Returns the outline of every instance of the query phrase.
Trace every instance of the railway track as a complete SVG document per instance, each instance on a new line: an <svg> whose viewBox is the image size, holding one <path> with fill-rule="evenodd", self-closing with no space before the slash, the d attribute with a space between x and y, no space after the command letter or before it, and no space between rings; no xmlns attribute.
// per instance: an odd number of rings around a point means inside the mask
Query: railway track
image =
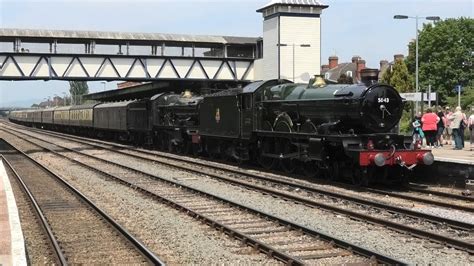
<svg viewBox="0 0 474 266"><path fill-rule="evenodd" d="M28 139L17 135L21 139L73 163L94 171L110 179L131 187L159 201L184 212L189 215L234 237L262 252L283 262L297 265L319 263L363 263L404 264L404 263L313 230L236 203L178 183L167 180L158 176L149 174L93 156L74 151L52 143L46 144L58 147L57 150L39 144L32 141L32 136ZM42 140L38 140L45 143L49 142Z"/></svg>
<svg viewBox="0 0 474 266"><path fill-rule="evenodd" d="M75 141L84 144L134 157L134 158L146 160L176 167L176 165L142 155L148 155L194 165L218 171L223 171L251 178L260 179L280 183L284 185L291 185L299 189L309 189L316 193L322 193L326 191L309 188L306 184L301 184L296 180L291 181L285 180L278 180L270 173L264 176L258 168L258 175L247 170L255 170L253 169L241 169L227 166L223 166L217 163L200 162L188 157L140 149L132 146L107 142L98 140L81 137L55 132L28 128L28 130L68 140ZM474 197L469 197L432 190L419 188L411 186L405 191L390 191L386 189L366 188L336 182L324 181L329 185L334 185L339 186L344 189L375 194L379 195L425 203L430 205L468 212L474 212L474 208L472 204L474 201ZM439 197L438 199L432 199L433 195ZM298 179L302 176L296 176ZM351 198L346 199L351 200Z"/></svg>
<svg viewBox="0 0 474 266"><path fill-rule="evenodd" d="M211 173L182 165L171 164L154 159L147 158L142 156L114 148L108 148L103 145L93 144L85 140L72 140L87 145L94 146L94 147L107 150L151 162L163 163L179 169L207 175L213 178L276 196L282 198L287 199L310 206L324 209L350 216L359 220L367 221L389 227L397 231L402 231L418 237L426 238L459 249L472 253L474 248L470 238L473 227L473 224L447 219L440 217L413 211L375 202L372 200L366 200L356 197L337 194L327 191L322 191L319 189L311 189L293 182L288 181L276 180L266 177L252 175L247 179L254 182L256 178L263 179L267 182L276 182L280 186L284 185L293 187L289 190L300 189L301 194L314 193L335 199L339 199L340 202L345 204L349 200L354 201L358 204L370 204L369 210L369 215L354 211L349 208L342 208L329 204L320 202L321 197L314 197L310 199L279 190L268 188L273 186L268 183L264 186L258 185L245 181L223 176L215 173ZM438 224L438 226L430 231L418 228L395 221L390 221L395 213L395 219L400 215L409 216L419 221L410 221L410 223L418 223L420 220ZM458 239L458 237L440 234L436 231L441 229L447 225L457 230L465 231L459 235L462 235L464 239ZM370 208L386 209L389 216L383 217L374 217L371 212ZM63 149L67 149L72 152L79 152L63 146L59 146ZM70 140L67 135L61 137ZM456 230L455 235L460 234ZM80 153L87 156L91 155ZM79 137L71 137L75 139Z"/></svg>
<svg viewBox="0 0 474 266"><path fill-rule="evenodd" d="M470 196L464 196L462 195L445 192L435 190L427 188L421 188L411 185L406 188L410 191L425 195L433 195L441 197L441 198L452 199L462 200L470 203L474 203L474 197ZM467 211L472 211L474 208L470 208L472 209L467 209Z"/></svg>
<svg viewBox="0 0 474 266"><path fill-rule="evenodd" d="M98 207L63 179L5 141L1 139L0 144L1 157L9 171L13 176L29 199L41 224L54 252L57 264L89 264L116 263L165 265L162 261L122 227Z"/></svg>

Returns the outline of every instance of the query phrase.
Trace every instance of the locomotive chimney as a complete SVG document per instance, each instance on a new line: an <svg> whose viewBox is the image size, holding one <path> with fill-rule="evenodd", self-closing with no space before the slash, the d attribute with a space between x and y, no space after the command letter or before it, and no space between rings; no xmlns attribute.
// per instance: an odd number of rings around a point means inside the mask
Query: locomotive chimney
<svg viewBox="0 0 474 266"><path fill-rule="evenodd" d="M338 57L336 56L330 56L329 59L329 69L332 69L338 66Z"/></svg>
<svg viewBox="0 0 474 266"><path fill-rule="evenodd" d="M378 76L379 72L377 69L365 68L366 69L362 69L360 73L361 77L361 82L367 85L368 86L378 82Z"/></svg>

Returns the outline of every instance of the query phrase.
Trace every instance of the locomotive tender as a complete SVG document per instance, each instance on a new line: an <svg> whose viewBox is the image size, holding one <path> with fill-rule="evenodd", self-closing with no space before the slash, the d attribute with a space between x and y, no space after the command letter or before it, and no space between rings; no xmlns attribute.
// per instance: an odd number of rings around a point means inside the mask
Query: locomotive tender
<svg viewBox="0 0 474 266"><path fill-rule="evenodd" d="M242 88L231 89L204 96L196 96L188 92L182 94L160 93L149 99L40 110L13 111L9 120L22 124L73 133L150 144L160 149L179 153L206 154L213 158L223 158L239 162L256 161L265 169L280 168L289 174L300 168L308 176L322 176L332 179L346 178L357 184L365 185L374 181L401 181L413 167L419 164L431 165L435 159L430 151L420 149L420 143L411 144L411 138L391 132L401 118L404 101L392 86L376 83L377 72L367 70L363 75L363 83L348 85L327 85L315 78L308 84L296 84L286 80L257 81Z"/></svg>

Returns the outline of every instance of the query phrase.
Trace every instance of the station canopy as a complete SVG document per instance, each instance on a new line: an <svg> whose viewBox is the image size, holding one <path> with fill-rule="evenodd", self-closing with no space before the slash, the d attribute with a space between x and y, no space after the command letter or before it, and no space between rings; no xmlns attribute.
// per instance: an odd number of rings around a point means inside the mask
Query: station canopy
<svg viewBox="0 0 474 266"><path fill-rule="evenodd" d="M84 100L91 100L103 102L118 101L138 99L149 98L159 93L168 92L180 93L189 90L199 94L208 94L232 88L243 87L250 82L210 80L208 81L194 80L181 80L171 79L169 80L161 80L157 82L149 82L140 84L126 88L111 90L89 94L84 96Z"/></svg>
<svg viewBox="0 0 474 266"><path fill-rule="evenodd" d="M221 36L207 35L166 34L160 33L141 33L119 32L89 31L65 30L53 30L31 29L0 28L0 37L4 42L13 41L18 38L25 42L43 42L51 40L56 40L63 43L74 43L80 40L93 40L97 43L108 43L129 42L135 44L145 45L150 43L163 42L190 43L225 44L255 44L259 38L253 37Z"/></svg>

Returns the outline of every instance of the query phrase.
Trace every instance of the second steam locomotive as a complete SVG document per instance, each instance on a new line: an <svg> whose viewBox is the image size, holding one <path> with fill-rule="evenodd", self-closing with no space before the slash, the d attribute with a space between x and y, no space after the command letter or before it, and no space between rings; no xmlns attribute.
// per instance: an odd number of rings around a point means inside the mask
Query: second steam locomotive
<svg viewBox="0 0 474 266"><path fill-rule="evenodd" d="M366 185L371 182L399 181L406 177L407 172L418 164L431 165L435 159L430 151L420 149L420 143L413 143L410 138L391 132L401 118L404 101L392 86L376 83L377 77L376 73L368 71L362 74L362 83L350 85L327 85L318 78L311 80L309 84L296 84L286 80L271 80L254 82L243 88L235 88L204 96L194 96L189 91L182 94L160 93L149 99L37 110L16 111L11 113L10 120L25 125L102 138L112 138L150 145L162 150L208 156L240 162L255 161L267 169L278 168L289 173L299 170L310 176L321 176L331 179L350 179L354 184Z"/></svg>

